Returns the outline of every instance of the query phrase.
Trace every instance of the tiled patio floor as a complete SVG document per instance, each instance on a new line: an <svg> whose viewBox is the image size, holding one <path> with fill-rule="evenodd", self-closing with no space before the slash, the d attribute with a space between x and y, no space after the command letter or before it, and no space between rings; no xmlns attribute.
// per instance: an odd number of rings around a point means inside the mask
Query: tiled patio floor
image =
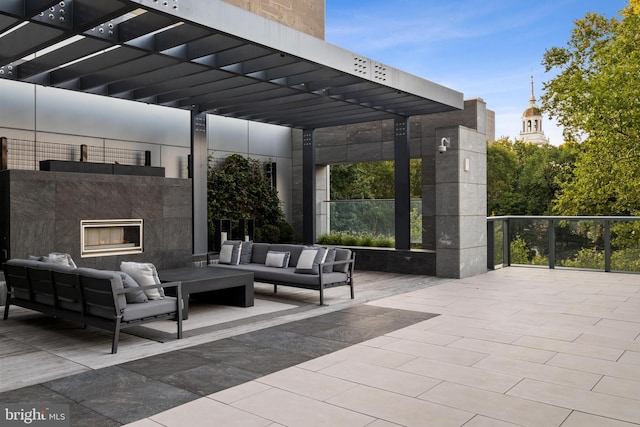
<svg viewBox="0 0 640 427"><path fill-rule="evenodd" d="M343 295L333 294L333 308L324 307L271 318L263 328L245 328L205 342L171 342L144 346L133 339L121 346L120 353L136 353L137 360L118 360L118 366L86 368L78 376L54 380L0 394L0 402L56 395L81 404L84 411L105 414L100 409L133 401L140 405L151 405L151 389L139 390L134 379L154 385L163 396L169 391L161 388L168 383L176 394L170 409L163 408L129 425L138 427L179 426L432 426L529 426L598 427L640 425L640 275L512 267L461 280L442 280L426 284L423 278L381 276L388 280L354 305L342 300ZM119 395L96 395L95 389L104 383L130 390ZM145 358L141 348L161 346L172 352ZM118 417L89 417L97 425L119 425ZM376 273L362 273L362 288L376 281ZM209 362L215 358L219 363L214 370ZM390 291L403 286L408 292Z"/></svg>

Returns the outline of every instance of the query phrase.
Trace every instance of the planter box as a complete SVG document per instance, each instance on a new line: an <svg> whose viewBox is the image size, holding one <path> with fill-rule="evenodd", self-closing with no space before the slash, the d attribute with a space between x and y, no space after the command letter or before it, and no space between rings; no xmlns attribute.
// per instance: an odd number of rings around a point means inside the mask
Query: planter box
<svg viewBox="0 0 640 427"><path fill-rule="evenodd" d="M420 250L399 250L391 248L348 247L356 252L356 270L371 271L380 271L404 274L412 274L436 276L436 255L435 251Z"/></svg>

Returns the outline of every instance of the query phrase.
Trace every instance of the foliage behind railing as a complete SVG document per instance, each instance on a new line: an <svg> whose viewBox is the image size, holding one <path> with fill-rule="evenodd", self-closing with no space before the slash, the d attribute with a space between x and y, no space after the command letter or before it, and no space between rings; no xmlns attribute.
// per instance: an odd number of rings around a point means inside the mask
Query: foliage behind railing
<svg viewBox="0 0 640 427"><path fill-rule="evenodd" d="M395 239L395 203L393 199L360 199L356 200L328 201L329 223L329 233L322 237L332 241L339 238L345 240L341 244L350 244L344 242L352 242L352 245L365 246L393 246ZM422 242L422 199L412 199L411 204L411 243L419 246Z"/></svg>
<svg viewBox="0 0 640 427"><path fill-rule="evenodd" d="M595 216L571 217L549 216L505 216L488 218L488 269L494 269L496 265L539 265L551 268L560 267L588 269L607 271L640 272L640 217Z"/></svg>

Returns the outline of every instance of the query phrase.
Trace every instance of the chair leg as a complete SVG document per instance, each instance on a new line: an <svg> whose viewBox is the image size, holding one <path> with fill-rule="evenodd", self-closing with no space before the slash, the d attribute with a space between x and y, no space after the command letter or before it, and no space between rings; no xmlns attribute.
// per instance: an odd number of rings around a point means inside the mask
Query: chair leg
<svg viewBox="0 0 640 427"><path fill-rule="evenodd" d="M111 353L113 354L117 353L119 337L120 327L120 319L117 319L113 334L112 346L112 350Z"/></svg>
<svg viewBox="0 0 640 427"><path fill-rule="evenodd" d="M3 319L6 320L8 319L9 309L9 307L10 305L8 297L9 298L7 295L7 300L5 304L5 307L4 312Z"/></svg>

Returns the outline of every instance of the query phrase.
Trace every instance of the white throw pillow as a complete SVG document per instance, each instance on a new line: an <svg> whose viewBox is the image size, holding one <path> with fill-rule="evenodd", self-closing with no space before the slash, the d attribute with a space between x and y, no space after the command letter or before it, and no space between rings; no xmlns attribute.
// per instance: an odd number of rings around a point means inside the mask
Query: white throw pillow
<svg viewBox="0 0 640 427"><path fill-rule="evenodd" d="M219 263L221 264L238 265L240 262L240 257L242 246L242 241L226 241L222 244L219 256Z"/></svg>
<svg viewBox="0 0 640 427"><path fill-rule="evenodd" d="M78 268L69 253L61 253L55 252L49 254L46 258L49 263L65 265L74 268Z"/></svg>
<svg viewBox="0 0 640 427"><path fill-rule="evenodd" d="M318 249L304 249L301 253L296 266L297 269L303 269L307 270L312 269L316 257L318 253Z"/></svg>
<svg viewBox="0 0 640 427"><path fill-rule="evenodd" d="M327 250L322 247L315 247L311 248L307 248L303 249L297 263L295 272L303 274L319 274L319 265L325 262L327 254Z"/></svg>
<svg viewBox="0 0 640 427"><path fill-rule="evenodd" d="M284 268L288 267L289 260L290 256L290 252L286 252L268 251L265 262L265 266L272 267L280 268Z"/></svg>
<svg viewBox="0 0 640 427"><path fill-rule="evenodd" d="M140 286L159 285L161 284L155 266L150 263L122 262L121 261L120 270L130 275ZM164 298L164 292L162 288L151 288L143 290L149 300L158 300Z"/></svg>

